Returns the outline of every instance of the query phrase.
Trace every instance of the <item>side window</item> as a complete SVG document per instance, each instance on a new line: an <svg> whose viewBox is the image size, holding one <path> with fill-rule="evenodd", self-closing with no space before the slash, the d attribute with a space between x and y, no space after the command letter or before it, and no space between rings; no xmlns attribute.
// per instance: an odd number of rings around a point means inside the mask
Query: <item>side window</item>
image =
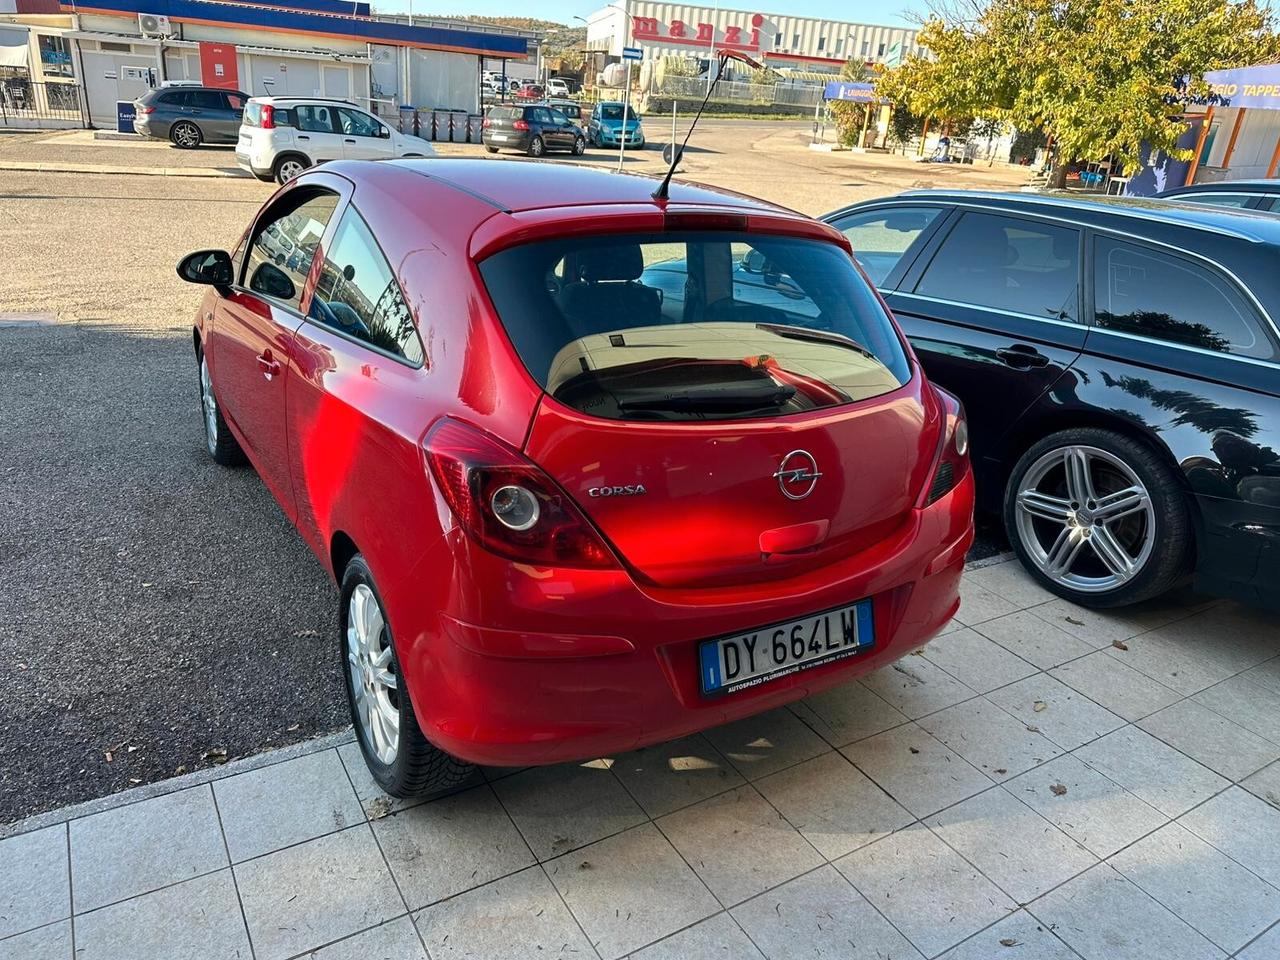
<svg viewBox="0 0 1280 960"><path fill-rule="evenodd" d="M1248 195L1223 192L1206 192L1172 196L1168 199L1183 203L1192 203L1206 205L1241 208L1245 207L1252 198Z"/></svg>
<svg viewBox="0 0 1280 960"><path fill-rule="evenodd" d="M368 343L417 365L423 363L424 353L411 314L395 277L366 223L353 208L345 213L325 257L310 308L310 319Z"/></svg>
<svg viewBox="0 0 1280 960"><path fill-rule="evenodd" d="M293 108L296 128L305 132L331 133L335 132L333 120L333 109L326 105L302 104Z"/></svg>
<svg viewBox="0 0 1280 960"><path fill-rule="evenodd" d="M569 118L564 113L559 110L550 110L549 113L553 122L559 125L565 125L569 123Z"/></svg>
<svg viewBox="0 0 1280 960"><path fill-rule="evenodd" d="M244 97L237 93L229 93L224 95L230 109L234 111L239 111L243 110L246 102Z"/></svg>
<svg viewBox="0 0 1280 960"><path fill-rule="evenodd" d="M298 308L315 252L338 201L337 195L326 193L301 194L298 198L286 197L284 205L271 209L258 223L246 257L244 283L251 290Z"/></svg>
<svg viewBox="0 0 1280 960"><path fill-rule="evenodd" d="M1028 220L967 211L950 232L915 287L916 294L1043 318L1077 320L1077 294L1079 267L1079 230Z"/></svg>
<svg viewBox="0 0 1280 960"><path fill-rule="evenodd" d="M188 93L189 105L195 109L208 110L221 110L225 108L222 94L216 91L208 90L193 90Z"/></svg>
<svg viewBox="0 0 1280 960"><path fill-rule="evenodd" d="M371 116L362 112L345 108L338 108L337 111L343 135L351 136L376 137L381 124Z"/></svg>
<svg viewBox="0 0 1280 960"><path fill-rule="evenodd" d="M1274 351L1263 329L1262 322L1240 294L1227 281L1210 270L1178 256L1099 236L1094 244L1095 322L1099 327L1216 351L1265 358L1272 356Z"/></svg>
<svg viewBox="0 0 1280 960"><path fill-rule="evenodd" d="M536 108L533 112L535 121L541 124L550 124L552 121L551 113L545 108Z"/></svg>
<svg viewBox="0 0 1280 960"><path fill-rule="evenodd" d="M168 92L161 95L159 101L164 104L173 107L187 107L190 93L186 91L178 91L176 92Z"/></svg>
<svg viewBox="0 0 1280 960"><path fill-rule="evenodd" d="M846 235L852 245L855 257L875 285L880 286L897 265L903 256L943 210L936 207L903 207L894 209L870 211L835 221L834 226Z"/></svg>

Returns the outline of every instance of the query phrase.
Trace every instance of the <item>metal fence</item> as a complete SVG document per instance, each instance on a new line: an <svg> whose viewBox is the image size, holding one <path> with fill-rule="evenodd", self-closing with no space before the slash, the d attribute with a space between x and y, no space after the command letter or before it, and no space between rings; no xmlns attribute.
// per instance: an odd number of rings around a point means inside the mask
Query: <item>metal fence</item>
<svg viewBox="0 0 1280 960"><path fill-rule="evenodd" d="M747 82L721 80L717 85L712 98L717 101L760 104L782 104L796 106L814 107L822 100L823 87L811 84L795 84L782 82L771 84L755 84ZM663 79L659 95L693 99L701 99L706 93L708 80L704 77L678 77L668 76Z"/></svg>
<svg viewBox="0 0 1280 960"><path fill-rule="evenodd" d="M29 127L79 125L84 124L79 85L72 82L34 82L22 77L0 77L0 126L13 127Z"/></svg>

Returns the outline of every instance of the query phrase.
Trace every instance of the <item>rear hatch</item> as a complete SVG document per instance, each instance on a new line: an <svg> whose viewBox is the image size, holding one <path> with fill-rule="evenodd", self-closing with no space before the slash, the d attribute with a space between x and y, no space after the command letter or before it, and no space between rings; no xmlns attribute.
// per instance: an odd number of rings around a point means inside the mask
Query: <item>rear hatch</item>
<svg viewBox="0 0 1280 960"><path fill-rule="evenodd" d="M493 140L518 139L528 131L528 125L524 119L525 107L519 106L498 105L490 108L483 122L483 131L485 136Z"/></svg>
<svg viewBox="0 0 1280 960"><path fill-rule="evenodd" d="M576 237L531 243L501 251L481 263L481 272L500 316L527 369L545 390L524 451L568 492L638 575L655 584L673 587L749 582L837 561L883 540L906 520L930 469L937 442L936 407L912 374L903 347L882 305L840 247L825 241L749 233L711 232Z"/></svg>

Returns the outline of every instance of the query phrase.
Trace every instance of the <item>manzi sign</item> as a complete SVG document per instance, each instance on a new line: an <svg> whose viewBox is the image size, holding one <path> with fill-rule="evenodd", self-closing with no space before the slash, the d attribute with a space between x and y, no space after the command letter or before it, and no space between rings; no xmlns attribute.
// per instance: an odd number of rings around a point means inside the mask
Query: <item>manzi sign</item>
<svg viewBox="0 0 1280 960"><path fill-rule="evenodd" d="M714 24L707 23L690 24L677 19L664 23L655 18L637 16L633 18L632 35L636 41L653 41L696 46L727 48L743 50L759 50L761 29L764 23L764 16L759 13L752 15L749 26L729 25L718 32Z"/></svg>

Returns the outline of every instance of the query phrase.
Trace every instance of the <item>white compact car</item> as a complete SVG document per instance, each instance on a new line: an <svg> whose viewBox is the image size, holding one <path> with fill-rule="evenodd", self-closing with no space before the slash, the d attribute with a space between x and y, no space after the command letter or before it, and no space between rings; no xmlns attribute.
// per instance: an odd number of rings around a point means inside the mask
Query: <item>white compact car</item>
<svg viewBox="0 0 1280 960"><path fill-rule="evenodd" d="M551 78L547 81L545 89L548 96L561 97L567 97L571 96L571 92L568 82L561 78Z"/></svg>
<svg viewBox="0 0 1280 960"><path fill-rule="evenodd" d="M250 99L245 106L236 149L238 165L260 179L285 183L307 168L326 161L341 159L386 159L400 157L432 157L436 153L428 141L399 132L363 109L347 101L313 98L260 97Z"/></svg>

